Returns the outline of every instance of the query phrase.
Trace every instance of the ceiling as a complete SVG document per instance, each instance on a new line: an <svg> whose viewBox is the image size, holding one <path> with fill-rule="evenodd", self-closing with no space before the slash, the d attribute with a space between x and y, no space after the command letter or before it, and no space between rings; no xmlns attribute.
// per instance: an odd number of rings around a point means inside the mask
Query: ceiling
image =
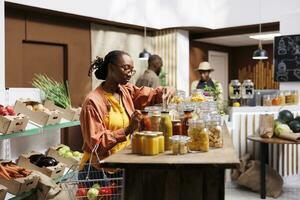
<svg viewBox="0 0 300 200"><path fill-rule="evenodd" d="M193 40L195 41L199 41L207 43L220 45L225 46L233 47L242 46L246 46L257 45L259 41L255 39L250 38L249 36L254 35L256 34L251 33L248 34L231 35L227 36L212 37L197 39ZM273 40L269 40L265 41L262 41L262 44L272 44L273 42ZM267 32L270 33L278 33L278 31L276 32ZM264 33L266 33L265 31Z"/></svg>

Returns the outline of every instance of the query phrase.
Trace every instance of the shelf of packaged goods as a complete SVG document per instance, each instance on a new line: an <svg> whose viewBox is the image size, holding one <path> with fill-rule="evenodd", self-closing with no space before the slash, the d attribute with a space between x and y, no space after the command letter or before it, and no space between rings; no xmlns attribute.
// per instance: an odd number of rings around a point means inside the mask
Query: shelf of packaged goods
<svg viewBox="0 0 300 200"><path fill-rule="evenodd" d="M0 140L15 138L20 137L29 136L42 133L42 132L46 130L57 129L65 128L70 127L81 125L79 121L72 121L62 120L61 123L53 125L47 125L43 127L40 127L35 125L29 122L25 130L21 132L12 133L8 134L4 134L0 135Z"/></svg>

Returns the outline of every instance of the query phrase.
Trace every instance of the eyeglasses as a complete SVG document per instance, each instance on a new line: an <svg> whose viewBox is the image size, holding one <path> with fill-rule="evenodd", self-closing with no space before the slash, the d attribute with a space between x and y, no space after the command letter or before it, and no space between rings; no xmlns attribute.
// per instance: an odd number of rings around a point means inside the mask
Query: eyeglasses
<svg viewBox="0 0 300 200"><path fill-rule="evenodd" d="M133 76L136 72L137 71L133 69L133 66L129 65L119 65L113 64L116 66L121 68L123 72L125 72L127 74L131 74Z"/></svg>

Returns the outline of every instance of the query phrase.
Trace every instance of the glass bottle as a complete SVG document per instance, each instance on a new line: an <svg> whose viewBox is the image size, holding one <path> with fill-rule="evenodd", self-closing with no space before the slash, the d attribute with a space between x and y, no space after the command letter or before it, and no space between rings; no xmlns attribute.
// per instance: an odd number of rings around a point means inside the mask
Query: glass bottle
<svg viewBox="0 0 300 200"><path fill-rule="evenodd" d="M182 125L180 120L173 120L172 123L172 127L173 135L181 135L182 133Z"/></svg>
<svg viewBox="0 0 300 200"><path fill-rule="evenodd" d="M185 110L184 112L184 116L182 120L182 135L187 135L188 125L188 120L192 119L193 115L193 110Z"/></svg>
<svg viewBox="0 0 300 200"><path fill-rule="evenodd" d="M155 110L154 112L153 110L151 117L150 116L151 126L151 131L159 131L159 129L161 118L161 112L157 110Z"/></svg>
<svg viewBox="0 0 300 200"><path fill-rule="evenodd" d="M159 127L159 131L162 132L163 132L165 139L165 150L170 150L170 144L169 139L173 134L171 118L170 119L169 112L167 111L162 111L161 114L161 118Z"/></svg>
<svg viewBox="0 0 300 200"><path fill-rule="evenodd" d="M148 111L144 110L142 112L142 117L143 117L140 123L139 131L151 131L151 120L148 114Z"/></svg>

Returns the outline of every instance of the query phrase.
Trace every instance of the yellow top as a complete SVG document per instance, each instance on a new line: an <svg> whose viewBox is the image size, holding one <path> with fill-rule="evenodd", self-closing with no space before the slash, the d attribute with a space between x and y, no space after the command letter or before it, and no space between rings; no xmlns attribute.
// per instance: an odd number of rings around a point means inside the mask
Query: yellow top
<svg viewBox="0 0 300 200"><path fill-rule="evenodd" d="M120 98L119 102L113 95L113 94L105 92L104 94L105 96L111 104L111 108L109 112L109 114L105 120L105 124L108 129L112 131L127 127L129 124L129 118L126 112L122 103L121 98ZM130 137L128 134L126 142L122 142L116 145L111 149L111 153L115 153L123 149L129 145L130 145ZM81 166L80 168L82 169L84 164L88 162L90 157L90 153L85 151L81 161ZM92 163L96 162L96 156L93 156Z"/></svg>

